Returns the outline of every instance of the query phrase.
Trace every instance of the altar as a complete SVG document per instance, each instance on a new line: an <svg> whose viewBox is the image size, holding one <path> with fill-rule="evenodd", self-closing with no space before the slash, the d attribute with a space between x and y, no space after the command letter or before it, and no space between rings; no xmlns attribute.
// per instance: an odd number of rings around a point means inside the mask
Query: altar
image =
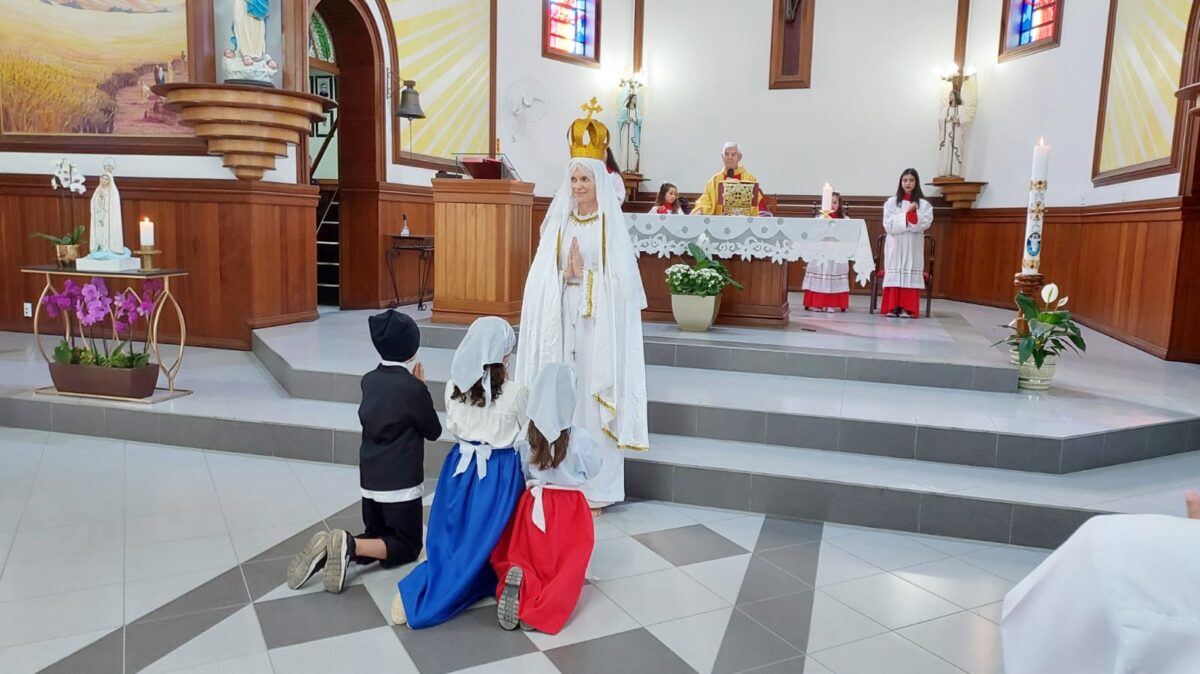
<svg viewBox="0 0 1200 674"><path fill-rule="evenodd" d="M683 261L689 243L700 243L709 255L722 260L734 278L744 285L744 291L728 286L723 293L717 324L766 327L783 327L788 323L790 314L787 285L788 262L833 260L852 263L857 283L866 286L874 265L865 221L856 219L801 218L644 214L628 213L626 224L635 249L639 254L639 266L648 304L642 316L649 321L672 321L671 298L665 279L665 271L670 266Z"/></svg>

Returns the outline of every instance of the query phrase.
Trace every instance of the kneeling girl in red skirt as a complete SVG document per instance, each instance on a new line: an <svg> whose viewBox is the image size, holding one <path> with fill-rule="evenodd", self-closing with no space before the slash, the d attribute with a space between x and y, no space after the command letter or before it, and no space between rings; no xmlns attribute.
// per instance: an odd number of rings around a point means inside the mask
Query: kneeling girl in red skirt
<svg viewBox="0 0 1200 674"><path fill-rule="evenodd" d="M499 580L497 590L499 623L506 630L520 628L555 634L566 624L580 597L594 543L593 513L580 488L601 470L603 459L596 441L585 429L570 427L576 403L574 374L567 365L549 364L540 371L530 393L528 442L518 444L527 479L527 488L518 501L516 511L491 556L491 564Z"/></svg>

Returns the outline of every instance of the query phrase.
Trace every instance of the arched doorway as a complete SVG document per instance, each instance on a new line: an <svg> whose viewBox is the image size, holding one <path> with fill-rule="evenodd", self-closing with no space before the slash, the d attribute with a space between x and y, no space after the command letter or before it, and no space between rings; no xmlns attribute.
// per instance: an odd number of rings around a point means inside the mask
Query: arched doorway
<svg viewBox="0 0 1200 674"><path fill-rule="evenodd" d="M355 287L355 279L364 276L350 267L355 264L368 265L372 271L381 264L369 254L377 246L356 246L356 235L374 231L378 213L378 185L386 180L385 156L385 53L383 40L367 0L308 0L308 15L318 12L336 56L334 64L312 61L313 71L333 75L332 89L338 101L336 128L332 128L326 151L317 168L323 195L318 210L318 303L344 307L361 306L361 291ZM309 143L325 143L327 137L313 137ZM310 86L325 80L309 77ZM368 254L361 256L354 254L358 249Z"/></svg>
<svg viewBox="0 0 1200 674"><path fill-rule="evenodd" d="M1180 195L1200 200L1200 3L1193 3L1184 49L1181 79L1181 88L1177 95L1183 100L1188 108L1188 113L1184 120L1185 131L1183 137Z"/></svg>

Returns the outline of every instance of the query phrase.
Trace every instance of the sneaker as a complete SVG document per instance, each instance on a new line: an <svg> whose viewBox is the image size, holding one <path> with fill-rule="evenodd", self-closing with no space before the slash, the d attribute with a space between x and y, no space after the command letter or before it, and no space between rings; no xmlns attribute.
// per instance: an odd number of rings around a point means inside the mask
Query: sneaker
<svg viewBox="0 0 1200 674"><path fill-rule="evenodd" d="M324 590L333 593L340 593L344 585L348 566L353 555L353 539L346 530L332 530L328 539L326 564L324 570Z"/></svg>
<svg viewBox="0 0 1200 674"><path fill-rule="evenodd" d="M520 630L527 632L533 632L537 630L534 627L522 620L519 624Z"/></svg>
<svg viewBox="0 0 1200 674"><path fill-rule="evenodd" d="M287 571L287 584L289 588L295 590L300 588L314 575L325 566L327 555L327 548L328 532L320 531L313 535L302 549L289 564Z"/></svg>
<svg viewBox="0 0 1200 674"><path fill-rule="evenodd" d="M407 618L406 613L401 595L397 593L392 601L390 613L391 613L391 618L394 625L405 625L407 622Z"/></svg>
<svg viewBox="0 0 1200 674"><path fill-rule="evenodd" d="M504 586L497 604L497 615L500 626L504 629L509 631L517 629L520 622L518 617L520 588L523 578L523 570L518 566L511 566L504 579Z"/></svg>

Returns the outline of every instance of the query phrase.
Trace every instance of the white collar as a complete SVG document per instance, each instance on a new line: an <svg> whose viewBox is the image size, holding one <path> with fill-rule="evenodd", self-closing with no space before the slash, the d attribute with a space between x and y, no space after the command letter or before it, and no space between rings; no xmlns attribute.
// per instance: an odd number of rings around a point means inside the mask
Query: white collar
<svg viewBox="0 0 1200 674"><path fill-rule="evenodd" d="M411 365L412 360L405 362L400 362L385 360L381 360L380 363L382 366L397 367L403 367L409 370Z"/></svg>

